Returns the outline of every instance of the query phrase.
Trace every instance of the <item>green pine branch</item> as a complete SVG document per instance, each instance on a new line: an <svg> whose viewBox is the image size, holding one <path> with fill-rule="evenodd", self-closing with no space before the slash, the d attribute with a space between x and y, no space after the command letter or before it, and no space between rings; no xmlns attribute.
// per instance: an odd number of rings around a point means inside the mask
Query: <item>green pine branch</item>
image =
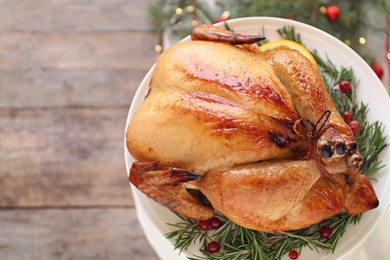
<svg viewBox="0 0 390 260"><path fill-rule="evenodd" d="M231 14L229 19L235 18L257 16L264 16L286 18L292 18L298 21L311 25L324 31L334 36L343 42L349 42L351 48L353 49L370 64L377 59L372 55L372 51L366 45L360 44L359 37L372 33L379 34L384 37L390 34L389 30L386 26L386 21L388 13L390 13L390 2L386 0L361 1L357 0L322 1L314 0L245 0L241 1L231 0L214 0L214 9L205 3L208 1L184 0L156 0L148 6L148 11L151 22L157 32L165 29L170 28L176 31L180 37L187 36L193 27L191 21L196 18L200 24L205 23L213 23L222 12L227 10ZM327 7L332 4L339 6L341 16L335 21L330 21L320 10ZM186 12L187 6L194 6L196 11L192 12ZM183 12L180 16L175 13L177 7L182 8ZM373 10L367 13L367 9Z"/></svg>

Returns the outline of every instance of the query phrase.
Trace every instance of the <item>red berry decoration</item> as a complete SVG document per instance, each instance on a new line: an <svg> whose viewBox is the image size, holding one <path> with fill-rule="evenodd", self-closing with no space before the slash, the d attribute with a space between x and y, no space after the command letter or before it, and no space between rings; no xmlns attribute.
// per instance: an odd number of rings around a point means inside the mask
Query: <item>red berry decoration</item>
<svg viewBox="0 0 390 260"><path fill-rule="evenodd" d="M290 260L291 259L298 259L299 255L298 251L294 250L291 250L289 253Z"/></svg>
<svg viewBox="0 0 390 260"><path fill-rule="evenodd" d="M320 236L325 239L327 239L331 236L332 232L332 229L331 228L327 226L323 226L322 228L321 226L320 232Z"/></svg>
<svg viewBox="0 0 390 260"><path fill-rule="evenodd" d="M348 123L348 124L350 128L351 128L353 132L358 133L360 130L360 123L358 121L354 120L353 120Z"/></svg>
<svg viewBox="0 0 390 260"><path fill-rule="evenodd" d="M344 120L345 122L349 122L353 119L353 115L351 111L345 111L343 115Z"/></svg>
<svg viewBox="0 0 390 260"><path fill-rule="evenodd" d="M221 226L221 220L217 217L213 217L209 220L210 228L215 229L219 229Z"/></svg>
<svg viewBox="0 0 390 260"><path fill-rule="evenodd" d="M218 17L215 21L215 23L221 22L225 22L230 16L230 12L226 10L221 14L222 15Z"/></svg>
<svg viewBox="0 0 390 260"><path fill-rule="evenodd" d="M222 22L226 21L228 18L224 16L219 16L215 21L215 23Z"/></svg>
<svg viewBox="0 0 390 260"><path fill-rule="evenodd" d="M333 5L328 7L327 6L325 13L327 17L330 21L335 21L339 18L340 14L340 10L337 6Z"/></svg>
<svg viewBox="0 0 390 260"><path fill-rule="evenodd" d="M342 80L342 82L341 80L339 84L340 90L340 91L344 92L344 93L349 91L351 87L350 82L346 80Z"/></svg>
<svg viewBox="0 0 390 260"><path fill-rule="evenodd" d="M210 227L210 222L207 220L201 220L203 221L199 221L198 225L199 229L203 230L204 231L208 230Z"/></svg>
<svg viewBox="0 0 390 260"><path fill-rule="evenodd" d="M375 73L378 77L380 79L384 78L383 77L384 72L383 68L380 64L376 63L372 65L371 66L371 67Z"/></svg>
<svg viewBox="0 0 390 260"><path fill-rule="evenodd" d="M220 244L218 242L214 241L210 242L207 246L207 251L212 254L218 252L220 249Z"/></svg>

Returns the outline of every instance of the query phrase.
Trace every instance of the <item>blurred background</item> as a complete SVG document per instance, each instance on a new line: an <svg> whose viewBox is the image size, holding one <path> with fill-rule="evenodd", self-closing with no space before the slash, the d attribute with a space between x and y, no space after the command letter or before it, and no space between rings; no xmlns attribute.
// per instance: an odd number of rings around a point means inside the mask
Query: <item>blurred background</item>
<svg viewBox="0 0 390 260"><path fill-rule="evenodd" d="M231 1L83 0L0 0L0 259L158 259L146 240L138 222L124 164L123 146L126 116L137 87L162 50L187 33L190 27L198 24L229 20L236 17L259 15L276 16L305 22L315 16L321 23L318 27L336 25L335 29L345 28L359 14L344 3L356 1L240 1L240 6ZM359 41L363 36L371 50L366 58L370 64L380 64L376 71L388 88L388 27L388 1L359 1L371 4L368 13L375 21L362 26L364 35L353 36ZM284 13L272 14L277 10L290 10L283 2L296 3L295 8L310 6L305 12L288 15ZM269 2L273 2L273 6L264 6ZM347 36L344 41L352 39Z"/></svg>
<svg viewBox="0 0 390 260"><path fill-rule="evenodd" d="M137 220L124 163L123 145L126 117L134 94L143 77L155 61L155 34L147 16L146 7L150 1L140 0L28 0L0 0L0 260L35 259L158 259L146 240Z"/></svg>
<svg viewBox="0 0 390 260"><path fill-rule="evenodd" d="M390 63L390 0L275 0L271 1L263 0L246 0L240 1L226 0L155 0L147 7L150 21L159 38L159 43L157 50L162 50L189 34L193 27L202 24L224 22L235 18L255 16L268 16L294 20L308 24L320 29L334 36L358 53L372 68L382 81L386 89L390 93L389 85Z"/></svg>

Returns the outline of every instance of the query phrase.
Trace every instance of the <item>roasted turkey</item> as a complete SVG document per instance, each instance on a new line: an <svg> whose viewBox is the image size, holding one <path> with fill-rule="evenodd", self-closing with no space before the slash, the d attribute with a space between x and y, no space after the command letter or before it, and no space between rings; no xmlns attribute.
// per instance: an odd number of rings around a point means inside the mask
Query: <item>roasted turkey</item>
<svg viewBox="0 0 390 260"><path fill-rule="evenodd" d="M352 215L361 213L376 207L378 203L374 190L368 178L358 171L362 160L353 132L337 112L316 66L298 52L290 51L277 51L264 54L253 43L262 39L258 36L241 35L208 25L204 25L193 29L191 40L181 42L164 51L157 61L150 84L150 91L130 122L126 135L127 146L130 153L136 160L131 167L129 181L149 197L173 211L195 220L211 219L216 209L237 224L251 229L270 232L303 228L332 216L343 210Z"/></svg>

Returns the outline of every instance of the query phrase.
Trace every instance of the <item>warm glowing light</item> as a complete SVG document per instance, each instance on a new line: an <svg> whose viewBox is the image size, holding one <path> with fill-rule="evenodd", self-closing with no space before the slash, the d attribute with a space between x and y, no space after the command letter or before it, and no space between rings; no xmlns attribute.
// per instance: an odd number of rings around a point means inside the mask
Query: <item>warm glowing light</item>
<svg viewBox="0 0 390 260"><path fill-rule="evenodd" d="M227 18L229 18L230 14L230 12L226 10L226 12L225 10L222 14L222 17Z"/></svg>
<svg viewBox="0 0 390 260"><path fill-rule="evenodd" d="M386 58L390 60L390 52L388 53L387 53L386 57L388 57Z"/></svg>
<svg viewBox="0 0 390 260"><path fill-rule="evenodd" d="M176 11L177 16L178 15L182 14L183 10L180 8L176 8L175 13Z"/></svg>
<svg viewBox="0 0 390 260"><path fill-rule="evenodd" d="M359 41L361 44L365 44L366 43L366 39L364 37L360 37L359 40Z"/></svg>
<svg viewBox="0 0 390 260"><path fill-rule="evenodd" d="M326 7L325 6L321 6L319 9L320 13L322 14L326 14Z"/></svg>
<svg viewBox="0 0 390 260"><path fill-rule="evenodd" d="M191 24L192 22L192 26L194 26L194 27L198 25L198 21L196 20L192 20Z"/></svg>
<svg viewBox="0 0 390 260"><path fill-rule="evenodd" d="M192 13L190 12L194 12L195 8L194 6L190 5L186 7L186 11Z"/></svg>
<svg viewBox="0 0 390 260"><path fill-rule="evenodd" d="M350 40L347 39L344 41L346 45L350 46L351 43Z"/></svg>
<svg viewBox="0 0 390 260"><path fill-rule="evenodd" d="M157 52L161 52L162 50L162 46L160 45L156 45L155 48L156 53Z"/></svg>

